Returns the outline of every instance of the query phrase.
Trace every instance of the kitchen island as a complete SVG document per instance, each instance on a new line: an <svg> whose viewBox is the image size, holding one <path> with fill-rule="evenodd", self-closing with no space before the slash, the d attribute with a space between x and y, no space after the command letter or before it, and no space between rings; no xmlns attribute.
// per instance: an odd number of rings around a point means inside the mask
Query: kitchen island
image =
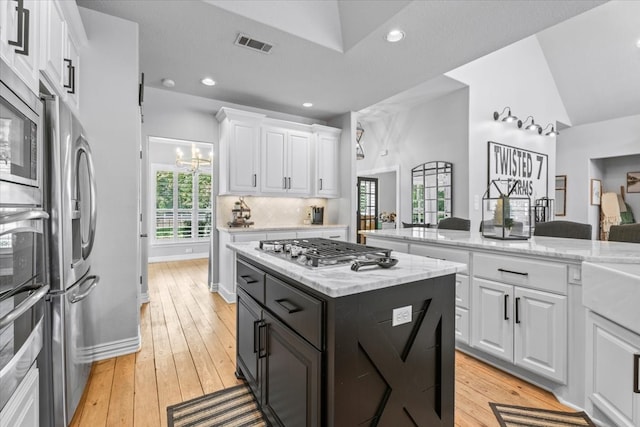
<svg viewBox="0 0 640 427"><path fill-rule="evenodd" d="M264 412L274 425L295 426L415 425L424 426L454 426L454 280L456 272L464 270L462 264L399 253L391 254L400 261L390 269L371 267L354 272L347 263L314 269L256 249L257 242L227 244L237 254L237 374L247 380Z"/></svg>
<svg viewBox="0 0 640 427"><path fill-rule="evenodd" d="M632 385L638 383L637 372L640 356L634 357L628 345L618 347L615 352L602 350L622 341L612 337L609 331L614 330L628 342L634 343L635 353L640 354L640 340L636 301L640 301L640 273L630 274L640 266L640 244L533 236L528 240L500 240L483 238L480 233L450 230L407 228L398 230L380 230L364 232L367 245L387 247L396 251L461 262L467 264L467 270L456 275L456 347L462 351L553 392L560 401L577 409L584 409L595 419L610 425L640 425L640 395Z"/></svg>

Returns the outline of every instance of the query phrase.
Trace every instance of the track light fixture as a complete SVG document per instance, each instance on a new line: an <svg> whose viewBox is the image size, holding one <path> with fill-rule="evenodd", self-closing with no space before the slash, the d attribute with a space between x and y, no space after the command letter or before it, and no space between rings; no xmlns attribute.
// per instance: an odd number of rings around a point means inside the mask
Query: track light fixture
<svg viewBox="0 0 640 427"><path fill-rule="evenodd" d="M554 137L559 135L559 132L555 130L554 126L550 123L543 129L543 131L551 127L551 129L549 132L545 133L545 136L550 136Z"/></svg>
<svg viewBox="0 0 640 427"><path fill-rule="evenodd" d="M520 120L518 120L517 124L518 128L522 128L524 125L526 130L537 131L538 135L542 133L542 129L541 126L535 123L533 116L528 116L525 120L524 122ZM531 119L531 123L527 125L529 119Z"/></svg>
<svg viewBox="0 0 640 427"><path fill-rule="evenodd" d="M517 117L512 115L511 112L510 107L505 107L501 113L498 113L496 110L493 114L493 118L497 121L506 111L507 115L502 118L503 123L504 122L512 122L518 120L518 118Z"/></svg>

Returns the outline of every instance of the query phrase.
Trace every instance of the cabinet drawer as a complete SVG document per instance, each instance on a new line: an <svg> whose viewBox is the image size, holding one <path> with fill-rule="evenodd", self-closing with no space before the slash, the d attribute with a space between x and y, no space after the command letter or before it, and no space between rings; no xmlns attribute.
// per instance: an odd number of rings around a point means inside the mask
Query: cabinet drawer
<svg viewBox="0 0 640 427"><path fill-rule="evenodd" d="M262 271L242 261L238 260L237 263L237 275L236 279L238 286L244 290L257 301L264 304L265 287L264 285L265 281L265 273Z"/></svg>
<svg viewBox="0 0 640 427"><path fill-rule="evenodd" d="M265 305L288 326L299 334L317 348L322 350L322 326L323 302L271 276L267 276L266 281Z"/></svg>
<svg viewBox="0 0 640 427"><path fill-rule="evenodd" d="M469 286L469 278L467 275L457 274L455 279L456 285L456 293L455 291L456 299L456 307L469 308L470 293Z"/></svg>
<svg viewBox="0 0 640 427"><path fill-rule="evenodd" d="M410 253L412 254L455 262L466 264L467 268L464 272L468 272L469 258L469 252L460 250L449 249L435 246L429 246L414 244L412 243L410 247Z"/></svg>
<svg viewBox="0 0 640 427"><path fill-rule="evenodd" d="M474 261L473 276L480 277L504 283L508 283L516 285L548 291L565 295L567 294L567 266L562 264L549 263L544 261L497 255L479 253L481 254L474 254Z"/></svg>
<svg viewBox="0 0 640 427"><path fill-rule="evenodd" d="M392 240L380 239L375 236L371 235L366 237L366 245L367 245L399 252L404 253L409 253L409 244Z"/></svg>

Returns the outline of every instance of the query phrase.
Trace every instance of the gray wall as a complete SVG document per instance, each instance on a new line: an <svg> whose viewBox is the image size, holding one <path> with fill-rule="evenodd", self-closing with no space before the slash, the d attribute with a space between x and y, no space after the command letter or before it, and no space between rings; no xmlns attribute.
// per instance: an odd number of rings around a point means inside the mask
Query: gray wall
<svg viewBox="0 0 640 427"><path fill-rule="evenodd" d="M375 117L360 116L360 121L365 131L361 141L365 154L365 158L356 162L357 172L375 170L395 166L399 166L399 179L400 217L398 221L411 222L411 169L425 162L439 160L453 163L454 176L453 205L455 216L468 217L469 205L468 176L468 119L469 97L468 89L464 88L426 103L388 115ZM382 156L383 149L387 151L387 155Z"/></svg>
<svg viewBox="0 0 640 427"><path fill-rule="evenodd" d="M80 119L87 133L94 157L97 186L97 226L91 271L101 277L100 283L88 299L88 303L98 322L87 330L95 358L100 359L136 350L140 343L139 333L138 274L137 252L138 248L138 155L140 132L140 120L138 111L138 29L137 24L80 7L80 12L90 44L81 52L82 66L80 75Z"/></svg>

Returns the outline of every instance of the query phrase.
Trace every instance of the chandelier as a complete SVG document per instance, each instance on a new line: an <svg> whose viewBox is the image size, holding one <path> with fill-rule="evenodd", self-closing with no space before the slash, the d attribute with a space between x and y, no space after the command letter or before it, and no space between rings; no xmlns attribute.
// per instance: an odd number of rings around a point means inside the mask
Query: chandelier
<svg viewBox="0 0 640 427"><path fill-rule="evenodd" d="M195 144L192 144L191 149L191 158L184 158L184 154L182 150L178 147L176 150L176 164L179 168L183 168L187 170L192 173L199 172L201 166L205 166L209 167L212 163L213 155L213 151L210 151L208 158L203 157L201 153L199 148L197 148Z"/></svg>

